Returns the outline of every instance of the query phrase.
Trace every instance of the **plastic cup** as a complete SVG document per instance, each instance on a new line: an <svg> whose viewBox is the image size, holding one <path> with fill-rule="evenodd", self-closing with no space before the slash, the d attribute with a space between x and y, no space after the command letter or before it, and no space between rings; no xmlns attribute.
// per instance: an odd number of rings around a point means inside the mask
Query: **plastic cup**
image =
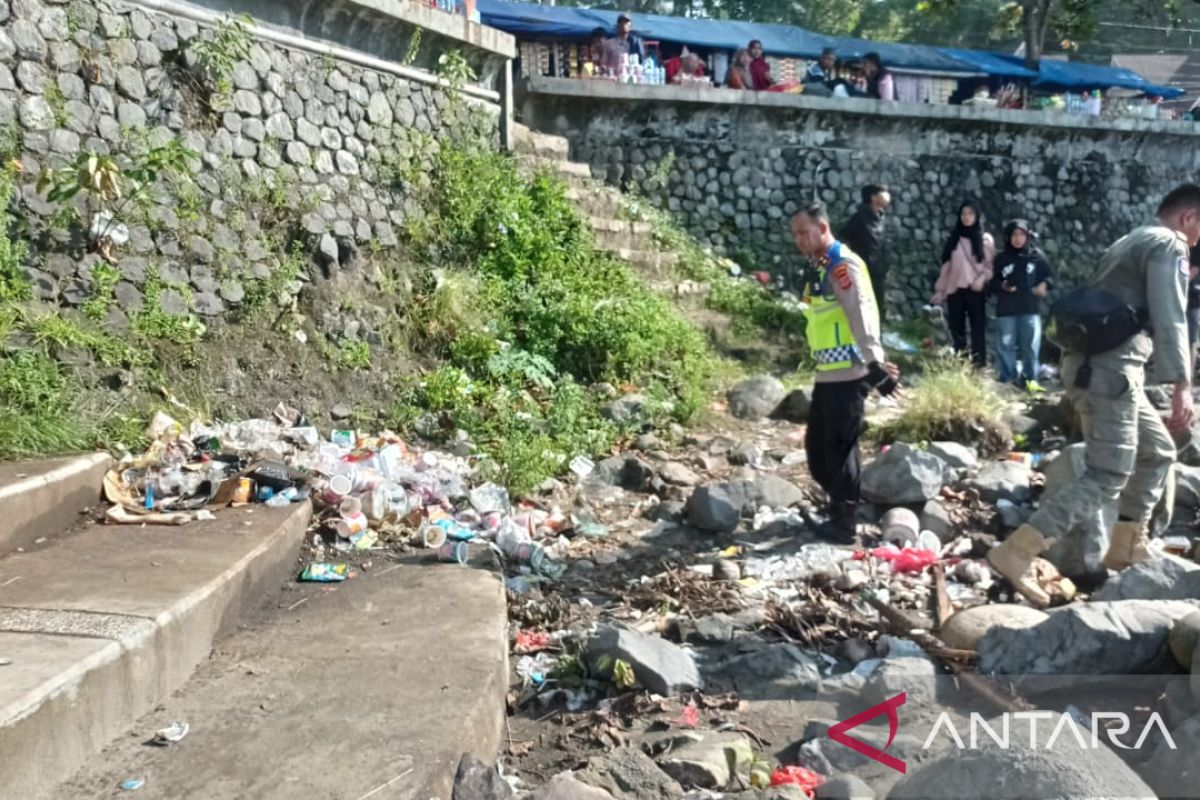
<svg viewBox="0 0 1200 800"><path fill-rule="evenodd" d="M348 539L355 534L366 530L368 526L368 520L365 514L359 512L354 514L344 516L334 523L335 530L340 537Z"/></svg>
<svg viewBox="0 0 1200 800"><path fill-rule="evenodd" d="M438 548L437 554L439 562L450 563L457 563L464 566L468 563L470 553L470 549L468 544L464 542L446 542Z"/></svg>

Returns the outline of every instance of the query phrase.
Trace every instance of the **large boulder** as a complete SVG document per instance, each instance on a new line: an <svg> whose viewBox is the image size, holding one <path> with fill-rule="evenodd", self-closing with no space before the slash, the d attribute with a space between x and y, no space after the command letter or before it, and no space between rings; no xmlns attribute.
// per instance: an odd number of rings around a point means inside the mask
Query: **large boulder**
<svg viewBox="0 0 1200 800"><path fill-rule="evenodd" d="M630 665L639 684L652 692L668 696L701 688L703 682L692 653L660 637L613 626L600 629L588 642L589 663L596 674L610 675L615 660L621 659Z"/></svg>
<svg viewBox="0 0 1200 800"><path fill-rule="evenodd" d="M939 496L947 468L946 462L934 455L917 450L904 443L896 443L863 470L861 482L862 496L870 502L887 507L899 505L920 504Z"/></svg>
<svg viewBox="0 0 1200 800"><path fill-rule="evenodd" d="M1013 730L1007 745L1002 747L985 732L968 748L952 748L943 756L916 768L891 789L887 800L914 798L956 800L984 797L997 800L1024 800L1031 798L1141 798L1153 800L1156 796L1149 786L1111 750L1102 744L1092 748L1090 732L1069 720L1050 748L1045 744L1061 721L1060 715L1048 711L1049 717L1036 721L1039 734L1034 745L1024 723L1011 722ZM994 718L987 723L992 730L1003 731L1004 720ZM970 744L964 723L957 728L963 741ZM1075 724L1078 737L1065 728Z"/></svg>
<svg viewBox="0 0 1200 800"><path fill-rule="evenodd" d="M743 494L747 502L742 511L752 514L761 506L779 509L795 506L804 502L806 498L802 490L790 481L775 475L766 474L742 483Z"/></svg>
<svg viewBox="0 0 1200 800"><path fill-rule="evenodd" d="M737 691L741 697L766 700L775 699L787 699L794 696L796 692L815 689L821 682L820 664L817 660L790 644L777 644L763 650L742 654L714 666L709 672L709 682Z"/></svg>
<svg viewBox="0 0 1200 800"><path fill-rule="evenodd" d="M725 483L697 487L688 499L685 509L689 524L701 530L720 533L731 533L736 529L740 521L743 507L748 503L744 489L740 484Z"/></svg>
<svg viewBox="0 0 1200 800"><path fill-rule="evenodd" d="M997 626L1008 628L1028 628L1046 621L1049 616L1044 612L1025 605L996 603L981 605L962 610L950 616L940 629L939 636L948 648L966 650L976 650L981 640L988 631Z"/></svg>
<svg viewBox="0 0 1200 800"><path fill-rule="evenodd" d="M940 458L952 469L962 471L975 469L979 463L979 458L974 448L957 442L949 441L932 442L927 448L927 452Z"/></svg>
<svg viewBox="0 0 1200 800"><path fill-rule="evenodd" d="M1127 601L1078 603L1052 611L1044 622L1027 628L993 627L979 642L980 668L983 673L1005 675L1062 676L1065 682L1087 675L1123 675L1151 673L1172 667L1173 660L1167 643L1175 620L1196 610L1196 604L1182 601ZM1051 681L1040 679L1039 684L1051 685Z"/></svg>
<svg viewBox="0 0 1200 800"><path fill-rule="evenodd" d="M1158 740L1152 755L1141 772L1161 798L1197 798L1200 782L1200 761L1196 757L1200 749L1200 716L1193 716L1174 728L1171 733L1174 749L1163 739Z"/></svg>
<svg viewBox="0 0 1200 800"><path fill-rule="evenodd" d="M741 381L729 390L727 397L731 415L741 419L761 419L771 416L776 410L787 394L785 387L777 378L767 375L760 375Z"/></svg>
<svg viewBox="0 0 1200 800"><path fill-rule="evenodd" d="M976 489L984 501L994 503L1002 499L1014 503L1021 503L1030 499L1031 493L1029 482L1032 472L1031 468L1021 463L1012 461L993 461L986 463L976 476L967 481L967 486Z"/></svg>
<svg viewBox="0 0 1200 800"><path fill-rule="evenodd" d="M1173 600L1200 599L1200 565L1169 554L1164 554L1125 569L1110 579L1094 593L1092 599L1103 601L1132 600Z"/></svg>

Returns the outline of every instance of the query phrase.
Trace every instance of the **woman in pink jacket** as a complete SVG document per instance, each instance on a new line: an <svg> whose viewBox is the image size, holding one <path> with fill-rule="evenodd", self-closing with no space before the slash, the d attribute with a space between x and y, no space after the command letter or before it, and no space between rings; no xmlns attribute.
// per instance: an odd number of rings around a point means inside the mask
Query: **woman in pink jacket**
<svg viewBox="0 0 1200 800"><path fill-rule="evenodd" d="M978 367L986 367L986 289L993 275L994 243L991 235L983 232L978 207L972 202L963 202L959 210L957 226L946 242L942 255L942 264L932 300L933 305L945 305L947 319L956 351L966 353L968 340L967 328L970 327L970 351L973 363Z"/></svg>

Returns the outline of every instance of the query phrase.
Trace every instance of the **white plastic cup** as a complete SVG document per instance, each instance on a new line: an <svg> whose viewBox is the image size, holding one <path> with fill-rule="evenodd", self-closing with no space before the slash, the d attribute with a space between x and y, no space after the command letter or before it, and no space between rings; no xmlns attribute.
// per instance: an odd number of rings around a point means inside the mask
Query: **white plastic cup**
<svg viewBox="0 0 1200 800"><path fill-rule="evenodd" d="M355 534L365 531L368 527L368 520L365 514L359 513L344 516L334 523L335 530L340 537L346 539L350 538Z"/></svg>

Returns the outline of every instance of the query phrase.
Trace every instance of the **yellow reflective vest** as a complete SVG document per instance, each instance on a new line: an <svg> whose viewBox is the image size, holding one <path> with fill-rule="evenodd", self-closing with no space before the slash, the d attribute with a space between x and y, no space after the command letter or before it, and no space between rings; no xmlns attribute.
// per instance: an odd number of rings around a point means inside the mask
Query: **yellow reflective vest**
<svg viewBox="0 0 1200 800"><path fill-rule="evenodd" d="M844 310L834 291L832 281L838 279L834 274L839 265L849 263L857 266L860 291L873 292L869 273L863 260L840 242L835 242L818 264L819 282L806 284L804 300L806 304L806 336L818 373L845 369L864 361Z"/></svg>

